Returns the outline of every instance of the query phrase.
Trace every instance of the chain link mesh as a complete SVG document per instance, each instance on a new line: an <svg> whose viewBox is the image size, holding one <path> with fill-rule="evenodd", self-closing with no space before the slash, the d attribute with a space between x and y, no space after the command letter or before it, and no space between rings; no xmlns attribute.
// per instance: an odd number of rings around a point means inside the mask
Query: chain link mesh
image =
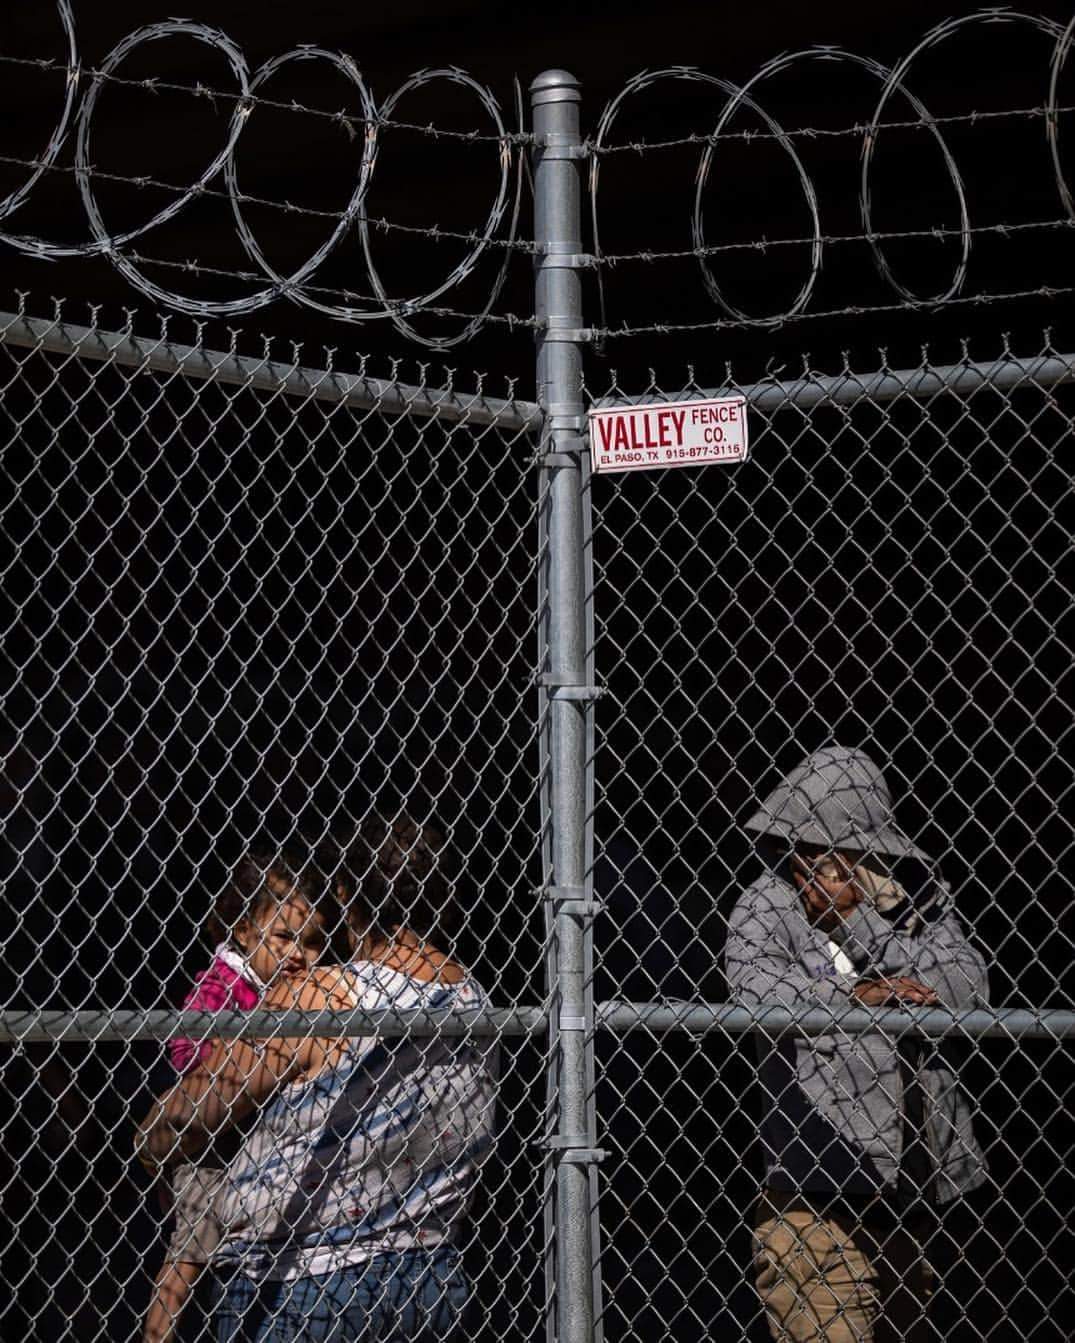
<svg viewBox="0 0 1075 1343"><path fill-rule="evenodd" d="M538 885L533 623L535 542L532 453L518 414L470 394L473 412L409 413L425 389L386 384L367 410L311 387L299 398L257 386L264 362L217 355L197 344L236 384L2 344L3 527L10 544L3 580L5 1009L98 1010L105 1025L119 1008L177 1008L213 953L201 930L235 862L253 842L310 849L331 839L345 845L375 812L436 819L448 832L465 923L456 950L501 1008L534 1001L544 951L528 893ZM132 1158L132 1124L174 1077L160 1043L145 1038L88 1045L71 1014L55 1040L2 1050L5 1149L18 1157L3 1179L4 1338L135 1338L164 1249L162 1212ZM539 1041L507 1035L500 1040L499 1136L462 1249L479 1304L467 1318L472 1337L532 1336L543 1310L541 1223L544 1054ZM181 1317L183 1337L204 1337L205 1301ZM159 365L170 347L150 340ZM475 1041L484 1058L497 1042Z"/></svg>
<svg viewBox="0 0 1075 1343"><path fill-rule="evenodd" d="M400 808L449 829L466 922L457 949L499 1006L543 1016L547 935L536 894L542 875L538 572L546 557L529 431L533 407L366 379L362 397L258 379L266 361L209 360L197 377L154 342L154 363L95 362L26 336L0 346L5 478L4 878L9 1012L56 1013L47 1029L2 1053L5 1149L19 1155L3 1186L4 1337L114 1339L137 1336L168 1226L130 1156L132 1124L174 1077L158 1040L181 1023L149 1014L177 1007L212 951L199 932L233 864L258 836L301 848L350 839L372 812ZM1059 452L1072 422L1071 360L1048 350L1053 377L1005 385L980 364L970 387L925 367L913 393L888 371L843 379L843 402L809 382L751 390L752 457L744 465L593 478L597 711L594 891L598 1021L596 1107L603 1279L600 1326L608 1339L697 1339L730 1327L759 1343L769 1335L753 1284L751 1222L762 1166L758 1119L767 1084L753 1042L725 1009L724 949L731 910L760 867L744 818L800 757L833 741L866 750L884 767L901 825L944 867L962 923L987 963L996 1030L957 1016L938 1047L969 1104L990 1175L921 1246L941 1271L928 1319L937 1338L1062 1338L1069 1305L1070 1032L1028 1029L1043 1009L1070 1013L1072 932L1066 895L1072 489ZM549 1055L537 1028L492 1030L500 1057L497 1135L462 1241L475 1298L463 1324L467 1338L537 1337L544 1325L550 1251ZM808 1048L869 1040L868 1022L804 1028ZM205 1337L210 1288L182 1316L181 1337ZM693 387L631 389L633 402L698 395ZM589 389L593 403L628 399L617 386ZM715 1010L676 1017L683 999ZM612 1003L642 1004L619 1020ZM488 1035L469 1041L487 1059Z"/></svg>
<svg viewBox="0 0 1075 1343"><path fill-rule="evenodd" d="M733 908L763 867L745 819L803 757L832 743L865 750L884 769L901 827L942 864L961 922L986 960L994 1006L1070 1009L1073 936L1066 871L1073 841L1069 810L1072 484L1063 456L1075 403L1069 386L991 385L995 364L975 364L971 391L925 367L904 377L843 373L841 405L812 379L751 389L751 459L741 466L600 475L593 480L597 668L607 692L598 705L595 886L608 911L597 923L597 997L647 1004L624 1035L598 1035L598 1131L608 1149L602 1212L606 1329L613 1339L706 1338L728 1329L758 1342L770 1336L753 1284L751 1229L763 1164L758 1124L767 1085L809 1142L818 1134L760 1062L752 1040L715 1021L696 1031L652 1027L658 1004L729 998L723 954ZM990 1176L917 1245L940 1271L927 1337L954 1339L1063 1338L1070 1318L1070 1040L963 1039L958 1028L942 1047L950 1086L966 1092ZM861 1071L853 1103L870 1108L871 1038L849 1028L804 1044L808 1065L824 1072L847 1054ZM590 386L591 404L671 402L702 394L699 388ZM787 1325L789 1338L856 1338L837 1318L815 1334L800 1298ZM803 1009L823 1000L789 990L779 998ZM826 1114L838 1113L841 1073L833 1073ZM900 1106L900 1083L880 1083L890 1107ZM915 1197L902 1215L913 1222L925 1199Z"/></svg>

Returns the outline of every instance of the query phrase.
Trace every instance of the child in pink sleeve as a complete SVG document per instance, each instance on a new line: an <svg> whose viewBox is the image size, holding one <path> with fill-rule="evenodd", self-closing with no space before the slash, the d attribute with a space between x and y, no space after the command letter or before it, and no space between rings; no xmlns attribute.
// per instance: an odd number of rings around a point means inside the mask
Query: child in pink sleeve
<svg viewBox="0 0 1075 1343"><path fill-rule="evenodd" d="M251 853L240 862L206 925L216 946L210 967L198 974L183 1008L208 1012L256 1009L268 986L280 976L303 974L317 961L326 941L325 912L333 904L329 882L311 865L300 868L286 858ZM174 1343L179 1313L222 1235L215 1211L215 1199L224 1171L209 1155L207 1162L173 1167L172 1186L175 1225L145 1320L142 1343ZM177 1038L169 1042L169 1057L178 1074L188 1073L206 1061L214 1048L214 1039Z"/></svg>
<svg viewBox="0 0 1075 1343"><path fill-rule="evenodd" d="M236 951L230 943L222 942L215 948L213 961L209 968L197 975L193 987L184 1000L184 1010L214 1011L235 1010L243 1011L254 1010L267 987L258 977L247 959ZM169 1042L168 1050L172 1065L178 1074L184 1074L208 1058L213 1046L213 1040L196 1041L186 1038L177 1038Z"/></svg>

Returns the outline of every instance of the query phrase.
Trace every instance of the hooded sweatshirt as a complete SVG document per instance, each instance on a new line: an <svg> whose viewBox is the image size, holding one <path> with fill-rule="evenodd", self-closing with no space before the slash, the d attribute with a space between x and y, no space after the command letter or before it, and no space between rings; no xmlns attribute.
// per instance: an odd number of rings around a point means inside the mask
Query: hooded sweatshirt
<svg viewBox="0 0 1075 1343"><path fill-rule="evenodd" d="M806 758L765 800L746 826L757 834L767 870L742 893L730 917L725 967L731 992L743 1006L778 1005L796 1009L847 1004L859 979L908 975L935 990L943 1006L956 1009L985 1005L988 991L984 959L967 940L951 908L947 890L934 878L912 896L891 877L890 868L902 858L929 865L929 859L893 823L891 796L878 767L863 751L830 746ZM902 1045L881 1030L857 1034L838 1029L817 1037L757 1037L765 1181L770 1189L819 1197L867 1198L879 1194L904 1202L922 1199L942 1204L986 1179L984 1159L972 1132L970 1104L945 1056L945 1042L915 1039ZM860 882L867 894L831 934L808 920L787 864L788 851L798 842L852 854L876 879Z"/></svg>

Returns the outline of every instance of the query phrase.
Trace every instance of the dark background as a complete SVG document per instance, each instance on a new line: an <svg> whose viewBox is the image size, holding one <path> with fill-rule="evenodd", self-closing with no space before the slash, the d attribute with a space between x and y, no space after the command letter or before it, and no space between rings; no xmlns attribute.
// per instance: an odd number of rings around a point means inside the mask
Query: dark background
<svg viewBox="0 0 1075 1343"><path fill-rule="evenodd" d="M465 955L503 1003L538 999L541 935L531 634L536 541L525 443L350 417L183 386L2 352L10 501L4 524L20 558L5 574L5 957L12 1007L175 1003L206 956L196 932L228 863L253 834L346 833L374 803L439 814L464 860ZM885 409L781 415L756 426L753 471L597 481L598 674L612 693L599 704L599 997L724 997L719 961L724 919L754 860L738 825L757 791L826 739L867 745L889 769L905 826L944 857L961 912L991 957L997 1002L1070 1007L1067 911L1071 494L1062 463L1072 406L1065 390ZM417 69L458 65L490 89L514 127L514 80L563 66L582 80L584 134L637 71L686 64L741 82L777 53L824 43L893 63L951 8L779 4L718 14L691 6L294 6L217 3L184 7L186 16L229 33L254 67L303 41L352 54L380 103ZM700 324L696 331L612 337L586 358L587 392L664 393L773 376L910 366L1072 349L1070 296L986 300L898 313L858 233L858 136L796 140L830 241L810 311L838 314L768 328L719 324L694 258L622 261L585 280L586 322L607 327ZM762 1338L744 1267L753 1180L749 1053L732 1040L601 1041L608 1336L694 1339L730 1326ZM144 1045L32 1050L7 1060L8 1149L25 1154L4 1196L10 1300L4 1338L126 1337L146 1295L141 1252L155 1235L154 1210L124 1166L131 1112L146 1101L159 1051ZM967 1065L995 1181L958 1232L968 1256L940 1311L951 1338L1065 1338L1070 1065L1064 1050L992 1042ZM450 352L424 351L376 321L351 326L279 301L249 316L210 323L204 344L290 358L300 340L303 362L427 380L533 395L533 332L496 323ZM490 1338L538 1328L540 1255L535 1171L542 1060L522 1046L505 1063L503 1148L472 1257ZM243 191L302 209L250 205L245 218L274 265L297 266L327 234L322 212L346 205L362 144L322 118L258 107L237 155ZM100 209L117 232L163 206L168 191L107 180L105 174L189 183L219 148L229 101L109 86L92 125ZM386 127L368 212L411 229L480 229L499 178L493 149ZM1052 43L1013 24L978 25L917 60L910 81L934 116L1041 106ZM1039 118L983 119L946 128L976 227L1065 218ZM689 250L698 145L603 158L597 187L604 254ZM780 144L724 142L703 195L710 244L805 237L810 224L793 164ZM60 297L69 321L158 333L159 314L103 257L44 262L4 248L5 307L47 317ZM250 288L211 272L250 271L225 201L205 199L134 245L151 259L197 263L200 274L146 264L152 280L198 298L229 299ZM879 230L953 229L959 218L938 151L920 129L882 135L871 192ZM783 126L834 130L869 119L878 84L862 71L818 61L782 74L757 95ZM1070 285L1070 231L976 235L963 298ZM781 312L804 282L809 249L801 243L719 256L712 270L729 302L754 315ZM669 79L626 101L612 139L661 141L711 131L722 100L701 82ZM20 159L40 153L61 101L60 73L4 64L2 153ZM389 228L373 232L378 269L393 296L425 291L461 260L463 246ZM145 45L123 65L129 76L233 88L221 57L184 38ZM5 227L55 240L84 240L86 223L69 172L49 174ZM82 61L90 67L135 27L168 18L170 5L76 5ZM937 293L959 257L953 240L911 237L885 244L896 275L919 294ZM396 119L489 131L472 93L441 80L405 95ZM0 53L61 59L60 29L50 4L18 4L0 18ZM308 62L282 72L263 92L329 111L359 106L343 77ZM319 285L367 292L362 249L352 235L318 274ZM516 255L494 312L531 315L532 263ZM480 309L496 277L499 252L441 301L467 314ZM417 318L425 336L451 336L461 319ZM531 234L529 180L523 173L519 237ZM193 342L196 322L176 314L170 336ZM0 194L22 178L0 163Z"/></svg>

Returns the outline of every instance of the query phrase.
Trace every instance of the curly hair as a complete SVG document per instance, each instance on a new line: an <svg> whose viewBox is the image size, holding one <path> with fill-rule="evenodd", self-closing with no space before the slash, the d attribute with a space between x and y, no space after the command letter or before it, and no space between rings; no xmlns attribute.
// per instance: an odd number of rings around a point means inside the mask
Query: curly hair
<svg viewBox="0 0 1075 1343"><path fill-rule="evenodd" d="M217 943L231 937L237 925L245 919L254 919L266 906L293 898L301 899L313 912L320 914L330 935L342 921L332 882L316 863L302 860L293 852L255 845L239 859L205 924L206 935Z"/></svg>
<svg viewBox="0 0 1075 1343"><path fill-rule="evenodd" d="M352 930L361 936L371 932L387 937L397 928L406 927L423 939L438 945L452 941L458 922L454 899L455 872L445 830L435 821L419 822L403 813L390 821L378 814L363 825L347 851L336 879L337 896Z"/></svg>

